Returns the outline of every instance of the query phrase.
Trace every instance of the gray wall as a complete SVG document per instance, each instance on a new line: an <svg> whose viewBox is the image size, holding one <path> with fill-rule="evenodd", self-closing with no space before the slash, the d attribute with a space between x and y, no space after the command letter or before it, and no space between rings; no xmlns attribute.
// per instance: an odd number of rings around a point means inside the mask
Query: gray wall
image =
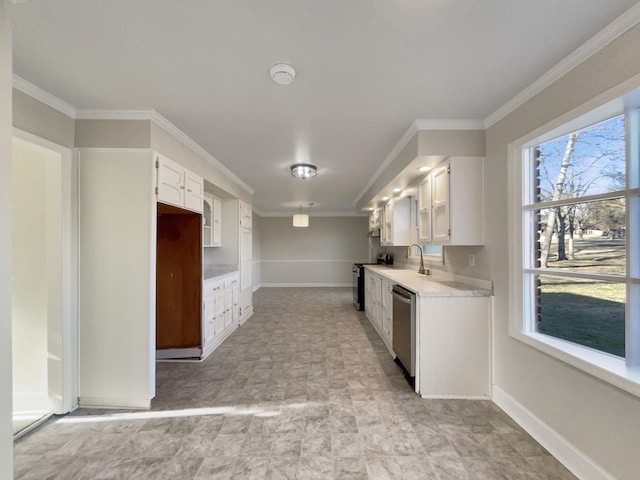
<svg viewBox="0 0 640 480"><path fill-rule="evenodd" d="M11 263L12 252L11 243L12 232L11 217L12 165L11 159L12 143L12 89L11 44L10 30L5 10L5 2L0 2L0 106L0 176L0 478L7 479L13 478L12 402L12 384L11 309L12 294L11 289L12 276Z"/></svg>
<svg viewBox="0 0 640 480"><path fill-rule="evenodd" d="M482 264L478 270L479 276L493 280L495 287L495 311L494 342L495 360L494 383L524 407L618 479L635 480L640 478L638 459L640 452L640 399L602 382L508 336L508 228L506 220L508 203L507 163L507 145L526 134L640 73L640 26L636 26L537 95L528 102L487 130L486 143L485 185L490 185L485 190L486 246L478 257Z"/></svg>
<svg viewBox="0 0 640 480"><path fill-rule="evenodd" d="M20 129L60 145L71 148L75 145L75 120L33 98L18 90L13 89L13 126Z"/></svg>
<svg viewBox="0 0 640 480"><path fill-rule="evenodd" d="M150 131L152 122L148 120L81 120L76 120L75 143L76 147L124 148L150 148L151 144Z"/></svg>
<svg viewBox="0 0 640 480"><path fill-rule="evenodd" d="M368 218L363 216L353 217L310 217L308 228L297 228L292 226L292 217L264 217L260 219L261 286L287 285L350 286L352 281L351 265L356 261L366 261L368 249Z"/></svg>

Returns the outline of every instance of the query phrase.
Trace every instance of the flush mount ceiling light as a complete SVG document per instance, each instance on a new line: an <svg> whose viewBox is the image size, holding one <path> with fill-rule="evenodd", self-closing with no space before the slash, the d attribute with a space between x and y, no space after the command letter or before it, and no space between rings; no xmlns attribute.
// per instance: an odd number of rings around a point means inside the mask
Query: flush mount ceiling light
<svg viewBox="0 0 640 480"><path fill-rule="evenodd" d="M317 166L310 164L295 164L290 167L291 175L297 178L304 179L315 177L317 174Z"/></svg>
<svg viewBox="0 0 640 480"><path fill-rule="evenodd" d="M304 213L302 213L302 207L300 204L300 208L299 213L293 215L293 226L296 227L308 227L309 225L309 215ZM308 213L314 204L314 203L309 203L309 208Z"/></svg>
<svg viewBox="0 0 640 480"><path fill-rule="evenodd" d="M277 84L283 85L287 85L293 82L295 78L296 74L295 70L289 65L282 63L275 65L271 67L270 71L271 77Z"/></svg>

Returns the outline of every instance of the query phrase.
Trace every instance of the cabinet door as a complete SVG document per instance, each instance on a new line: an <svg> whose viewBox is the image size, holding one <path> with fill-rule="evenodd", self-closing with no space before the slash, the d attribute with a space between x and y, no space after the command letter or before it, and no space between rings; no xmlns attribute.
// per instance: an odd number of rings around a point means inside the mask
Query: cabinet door
<svg viewBox="0 0 640 480"><path fill-rule="evenodd" d="M383 245L388 245L392 243L392 232L393 210L392 204L391 202L384 206L382 224L381 241Z"/></svg>
<svg viewBox="0 0 640 480"><path fill-rule="evenodd" d="M449 182L449 167L446 163L445 165L436 169L432 174L432 238L433 242L448 242L451 234L450 227L450 221Z"/></svg>
<svg viewBox="0 0 640 480"><path fill-rule="evenodd" d="M381 301L381 285L382 281L380 277L376 276L372 276L372 290L374 307L373 316L374 322L380 329L381 325L381 310L382 306Z"/></svg>
<svg viewBox="0 0 640 480"><path fill-rule="evenodd" d="M213 198L209 195L205 195L203 199L203 210L202 217L203 221L202 234L202 239L203 247L207 247L212 246L213 218Z"/></svg>
<svg viewBox="0 0 640 480"><path fill-rule="evenodd" d="M212 233L211 246L221 246L221 213L222 215L221 206L221 201L217 198L213 198L212 217Z"/></svg>
<svg viewBox="0 0 640 480"><path fill-rule="evenodd" d="M432 179L431 175L427 175L419 184L418 189L418 214L419 236L418 243L423 244L432 242L432 215L431 211L432 207Z"/></svg>
<svg viewBox="0 0 640 480"><path fill-rule="evenodd" d="M224 323L225 329L229 328L232 324L233 318L233 293L231 288L225 289Z"/></svg>
<svg viewBox="0 0 640 480"><path fill-rule="evenodd" d="M250 205L244 202L240 201L240 228L251 229L252 227L252 210Z"/></svg>
<svg viewBox="0 0 640 480"><path fill-rule="evenodd" d="M241 234L240 261L241 261L240 272L240 286L241 290L251 289L252 285L252 231L242 229Z"/></svg>
<svg viewBox="0 0 640 480"><path fill-rule="evenodd" d="M364 304L365 302L364 309L366 314L368 318L370 318L372 306L372 299L373 301L371 290L371 274L364 268Z"/></svg>
<svg viewBox="0 0 640 480"><path fill-rule="evenodd" d="M188 170L185 170L184 187L184 208L198 212L203 212L203 186L204 188L203 178Z"/></svg>
<svg viewBox="0 0 640 480"><path fill-rule="evenodd" d="M158 201L181 207L184 207L185 191L184 187L185 181L185 169L180 165L161 155L156 155L157 179L157 195ZM201 206L199 211L203 210Z"/></svg>
<svg viewBox="0 0 640 480"><path fill-rule="evenodd" d="M393 285L390 281L383 280L382 283L381 293L382 297L381 299L382 325L382 330L391 344L392 341L392 328L393 306L392 293Z"/></svg>
<svg viewBox="0 0 640 480"><path fill-rule="evenodd" d="M224 290L220 289L214 293L214 333L216 337L221 336L225 329L225 294Z"/></svg>
<svg viewBox="0 0 640 480"><path fill-rule="evenodd" d="M237 282L232 288L232 296L233 300L232 311L232 322L235 323L239 321L240 317L240 288Z"/></svg>
<svg viewBox="0 0 640 480"><path fill-rule="evenodd" d="M370 213L369 218L369 229L372 230L376 229L381 227L380 216L381 218L381 210L379 209L375 209Z"/></svg>
<svg viewBox="0 0 640 480"><path fill-rule="evenodd" d="M213 342L215 334L214 331L214 299L213 295L209 295L204 298L204 302L203 321L204 326L203 331L204 331L203 338L204 349Z"/></svg>

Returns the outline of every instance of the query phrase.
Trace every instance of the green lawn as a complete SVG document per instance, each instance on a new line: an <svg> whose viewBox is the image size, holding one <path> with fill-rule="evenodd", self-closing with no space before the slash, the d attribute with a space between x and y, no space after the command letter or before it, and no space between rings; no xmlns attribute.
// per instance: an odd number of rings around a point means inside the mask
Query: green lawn
<svg viewBox="0 0 640 480"><path fill-rule="evenodd" d="M624 358L625 352L625 285L616 283L570 279L546 276L541 276L540 303L541 316L538 328L539 332L619 356ZM549 268L559 268L588 273L624 274L625 264L625 246L624 239L596 239L575 240L576 258L573 260L549 262Z"/></svg>

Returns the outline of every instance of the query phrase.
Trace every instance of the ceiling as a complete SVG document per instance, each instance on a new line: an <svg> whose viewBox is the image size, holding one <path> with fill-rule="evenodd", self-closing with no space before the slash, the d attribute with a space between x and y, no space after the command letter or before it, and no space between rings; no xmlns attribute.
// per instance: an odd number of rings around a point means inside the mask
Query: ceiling
<svg viewBox="0 0 640 480"><path fill-rule="evenodd" d="M310 202L315 203L313 214L347 215L356 213L355 202L414 119L482 121L635 4L635 0L234 0L59 0L53 1L15 0L9 9L13 31L14 73L79 109L134 110L154 109L189 136L254 190L253 206L260 215L289 214ZM296 68L297 79L287 87L275 84L269 76L269 67L282 61ZM291 177L287 167L302 161L318 165L318 177L304 181Z"/></svg>

